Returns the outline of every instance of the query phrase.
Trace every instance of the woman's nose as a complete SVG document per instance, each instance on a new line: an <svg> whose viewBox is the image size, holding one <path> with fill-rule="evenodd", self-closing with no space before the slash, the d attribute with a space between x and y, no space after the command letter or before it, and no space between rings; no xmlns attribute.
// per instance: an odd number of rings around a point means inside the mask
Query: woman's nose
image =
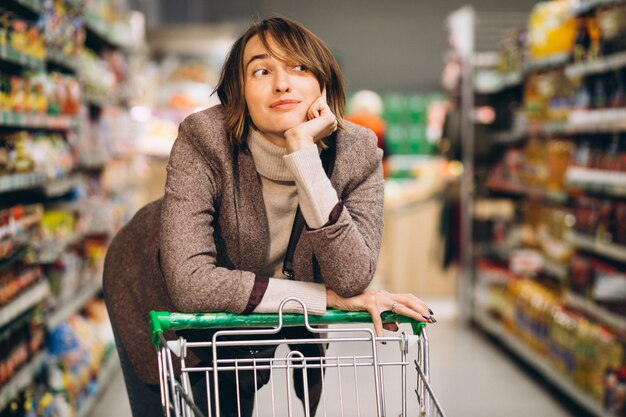
<svg viewBox="0 0 626 417"><path fill-rule="evenodd" d="M279 71L276 75L275 80L275 92L289 92L291 88L288 75L283 73Z"/></svg>

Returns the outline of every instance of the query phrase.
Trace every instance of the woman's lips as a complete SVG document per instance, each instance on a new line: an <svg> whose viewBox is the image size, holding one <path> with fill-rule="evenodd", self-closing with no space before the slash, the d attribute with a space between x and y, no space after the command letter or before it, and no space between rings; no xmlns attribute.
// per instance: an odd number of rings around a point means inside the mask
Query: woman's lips
<svg viewBox="0 0 626 417"><path fill-rule="evenodd" d="M299 101L295 100L280 100L275 102L270 105L270 108L277 110L289 110L295 107L299 104Z"/></svg>

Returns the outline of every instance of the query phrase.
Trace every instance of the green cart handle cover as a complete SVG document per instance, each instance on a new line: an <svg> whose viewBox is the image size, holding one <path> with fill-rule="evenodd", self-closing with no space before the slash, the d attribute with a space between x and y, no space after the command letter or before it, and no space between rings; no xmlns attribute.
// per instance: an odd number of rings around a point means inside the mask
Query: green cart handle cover
<svg viewBox="0 0 626 417"><path fill-rule="evenodd" d="M184 313L150 311L149 316L152 342L155 346L160 347L160 336L165 331L172 330L261 327L274 327L279 325L279 314L249 314L217 313ZM372 318L368 312L349 312L338 310L328 309L325 315L321 316L308 315L308 322L310 326L335 324L372 323ZM413 335L420 335L426 323L414 320L408 317L392 313L391 310L381 313L382 323L411 323ZM282 313L282 326L300 326L305 325L305 316L301 314Z"/></svg>

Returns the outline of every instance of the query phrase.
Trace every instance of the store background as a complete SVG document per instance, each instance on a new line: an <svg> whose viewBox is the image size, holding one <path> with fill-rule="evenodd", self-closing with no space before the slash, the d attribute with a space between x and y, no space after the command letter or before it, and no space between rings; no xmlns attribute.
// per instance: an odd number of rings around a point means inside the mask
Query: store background
<svg viewBox="0 0 626 417"><path fill-rule="evenodd" d="M167 157L179 123L189 113L216 103L210 93L229 45L255 17L277 14L298 20L326 41L342 67L349 96L364 88L382 95L389 155L385 202L385 233L374 287L417 294L435 310L439 323L430 327L433 386L449 416L624 415L602 409L604 400L613 407L626 395L623 381L609 387L604 370L624 368L623 269L626 251L615 223L584 221L582 210L593 211L608 200L617 219L626 181L615 163L607 180L606 166L577 166L554 149L584 150L591 130L599 134L596 155L603 155L616 142L614 155L626 155L623 138L614 139L609 133L624 131L620 113L609 114L594 103L576 114L576 94L562 97L529 96L525 89L538 74L555 67L560 81L565 67L606 78L626 62L619 53L609 66L604 56L579 56L577 46L588 43L577 29L576 40L521 65L515 56L523 51L506 37L511 28L526 26L537 1L502 2L475 0L469 10L462 1L319 1L85 0L2 0L0 7L0 279L0 417L22 415L24 406L37 416L55 410L61 416L124 416L130 414L105 312L100 298L102 262L108 241L142 204L162 195ZM559 1L567 11L557 19L540 22L547 28L564 16L588 16L622 2L613 0ZM603 264L594 276L608 276L617 300L597 302L590 272L600 258ZM549 163L562 164L561 176L547 185L544 178L525 176L518 171L545 172ZM564 251L542 248L536 236L568 242ZM13 24L20 20L30 29L40 23L44 38L19 32ZM465 40L475 39L471 59L458 50ZM549 111L533 114L522 104L530 99ZM583 124L569 125L570 113L583 117ZM565 165L579 176L565 178ZM565 55L567 60L551 60L549 55ZM460 25L469 15L475 22ZM42 84L45 100L35 87ZM475 104L481 110L469 117Z"/></svg>

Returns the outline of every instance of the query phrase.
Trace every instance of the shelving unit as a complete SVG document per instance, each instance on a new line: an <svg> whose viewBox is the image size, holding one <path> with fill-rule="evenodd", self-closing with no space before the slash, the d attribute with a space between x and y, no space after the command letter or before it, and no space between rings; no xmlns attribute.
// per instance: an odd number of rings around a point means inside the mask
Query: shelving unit
<svg viewBox="0 0 626 417"><path fill-rule="evenodd" d="M74 10L56 9L43 11L51 4L38 0L4 0L2 4L10 19L22 19L30 23L55 14L59 21L81 15L82 19L72 20L68 28L77 29L75 24L84 24L85 45L65 44L67 37L52 40L46 36L47 48L44 59L36 59L13 49L11 36L8 44L0 46L0 74L6 77L17 77L19 82L34 71L46 75L43 79L54 84L58 97L48 97L49 111L55 114L0 111L0 135L26 131L2 141L12 150L11 140L26 141L54 135L50 143L64 139L67 155L59 152L59 167L55 170L37 167L35 158L31 158L35 168L45 172L13 172L0 174L0 209L22 210L19 206L36 202L42 213L35 227L46 228L46 241L22 242L31 234L9 236L4 241L0 270L6 267L22 268L28 254L28 262L37 264L38 281L18 294L7 304L0 307L0 330L5 337L20 337L41 306L44 329L37 323L41 332L51 335L72 316L83 311L87 304L102 292L102 277L98 275L97 254L105 251L107 238L122 219L129 217L125 200L108 189L103 173L115 156L114 138L108 136L98 125L110 106L116 106L115 114L129 110L124 107L125 99L112 89L103 101L87 96L86 90L104 88L97 83L102 65L111 74L115 70L118 90L133 91L130 78L120 82L118 76L124 73L124 66L118 63L134 53L132 48L118 39L126 33L123 26L113 28L80 1L65 0L64 4ZM42 353L16 373L0 392L0 413L21 392L28 388L34 378L48 362L58 360L51 354ZM112 347L108 346L108 352L97 379L100 389L82 403L76 415L88 417L96 401L119 367L117 355ZM61 300L54 300L58 284L63 290L79 287L77 291ZM67 88L74 101L68 100L61 105L61 88ZM58 238L50 245L50 236L64 236L73 231L77 234L66 239ZM73 93L77 85L81 91L80 104ZM91 67L83 64L80 59L91 59L95 64ZM116 60L106 61L105 54L116 54ZM88 233L95 228L106 229L106 233ZM96 58L90 52L82 53L83 46L94 51ZM84 251L89 258L81 261L79 257ZM65 222L63 226L49 225L58 221ZM58 50L72 51L72 57ZM109 199L101 206L94 202ZM22 320L9 325L17 316ZM0 360L6 359L3 351ZM43 30L51 30L47 24ZM15 239L5 245L7 239ZM24 277L30 270L26 267ZM12 104L10 108L21 108Z"/></svg>
<svg viewBox="0 0 626 417"><path fill-rule="evenodd" d="M566 237L567 241L575 247L583 250L590 251L598 255L602 256L621 262L626 262L626 246L610 243L596 241L590 237L574 232L570 232Z"/></svg>
<svg viewBox="0 0 626 417"><path fill-rule="evenodd" d="M48 65L53 67L56 70L63 72L76 73L78 70L78 64L75 58L67 56L62 53L58 51L48 49L46 59Z"/></svg>
<svg viewBox="0 0 626 417"><path fill-rule="evenodd" d="M44 69L44 61L38 59L21 53L14 50L11 46L7 45L0 45L0 62L9 63L9 64L18 65L36 71L40 71Z"/></svg>
<svg viewBox="0 0 626 417"><path fill-rule="evenodd" d="M503 343L510 351L538 372L548 381L558 388L592 415L600 417L617 417L604 411L595 399L578 387L570 380L563 376L546 361L544 357L533 351L519 340L518 338L511 334L496 320L477 308L474 313L475 322L479 324L480 327Z"/></svg>
<svg viewBox="0 0 626 417"><path fill-rule="evenodd" d="M17 394L26 388L31 382L34 376L38 374L43 368L47 360L47 355L44 353L40 353L32 360L21 369L7 385L0 389L0 410L3 410Z"/></svg>
<svg viewBox="0 0 626 417"><path fill-rule="evenodd" d="M87 302L91 300L101 291L102 287L101 283L97 282L88 283L69 299L59 301L59 307L46 319L46 325L49 329L53 329L66 321L71 316L79 312L85 306Z"/></svg>
<svg viewBox="0 0 626 417"><path fill-rule="evenodd" d="M76 417L89 417L94 409L99 399L102 395L106 386L109 385L119 367L119 358L116 352L112 351L108 356L101 368L97 381L98 389L86 399L82 406L78 411Z"/></svg>
<svg viewBox="0 0 626 417"><path fill-rule="evenodd" d="M626 335L626 319L608 311L592 302L572 292L567 292L564 298L565 304L580 311L583 311L590 316L616 330L622 334Z"/></svg>
<svg viewBox="0 0 626 417"><path fill-rule="evenodd" d="M580 167L570 167L567 172L566 181L569 187L592 192L604 194L617 197L626 197L626 173L611 171L598 170Z"/></svg>
<svg viewBox="0 0 626 417"><path fill-rule="evenodd" d="M42 187L47 181L47 177L42 173L25 173L23 174L16 174L4 176L0 176L0 193L4 193L30 189Z"/></svg>
<svg viewBox="0 0 626 417"><path fill-rule="evenodd" d="M55 116L39 114L24 114L9 112L0 112L0 126L24 129L62 130L68 130L75 129L79 124L79 119L75 117L65 116Z"/></svg>
<svg viewBox="0 0 626 417"><path fill-rule="evenodd" d="M47 280L43 280L19 294L7 305L0 307L0 327L4 326L21 314L29 310L50 296L50 287Z"/></svg>
<svg viewBox="0 0 626 417"><path fill-rule="evenodd" d="M532 198L542 199L558 203L563 203L567 201L568 197L566 193L558 191L551 191L538 187L530 187L518 183L498 181L489 181L486 185L490 190L501 193L510 194L515 194Z"/></svg>
<svg viewBox="0 0 626 417"><path fill-rule="evenodd" d="M621 53L617 53L600 59L569 65L565 69L565 74L571 78L576 78L594 74L600 74L626 67L626 52Z"/></svg>
<svg viewBox="0 0 626 417"><path fill-rule="evenodd" d="M524 73L526 74L539 71L557 67L564 66L570 59L570 54L559 54L540 59L530 60L524 63Z"/></svg>
<svg viewBox="0 0 626 417"><path fill-rule="evenodd" d="M574 383L574 377L558 371L550 359L534 350L530 345L555 346L565 367L566 360L597 363L597 369L576 368L576 378L594 378L584 382L599 389L605 370L626 368L626 359L616 353L608 359L609 352L626 352L626 318L577 293L593 293L596 269L622 275L626 264L626 244L600 241L576 231L592 229L592 210L604 209L598 236L606 235L623 242L623 237L613 229L618 222L617 206L622 207L626 196L626 172L615 161L624 153L623 140L626 133L626 105L617 99L609 101L609 91L616 92L617 76L625 83L626 52L620 52L579 63L572 63L573 51L553 55L544 59L528 60L531 50L516 50L517 44L507 35L501 61L490 67L476 64L476 51L462 57L462 84L451 91L463 93L453 101L462 103L461 139L466 186L462 191L462 234L470 237L461 242L463 275L460 291L462 315L472 317L475 322L592 415L614 417L603 409L602 392L585 390ZM482 142L477 147L474 123L475 103L492 107L496 113L489 137L492 147ZM488 89L477 87L477 83L490 84L474 74L496 72L495 67L509 69L519 62L514 52L520 52L523 70L520 79L505 74ZM474 205L479 199L482 206L492 200L497 208L505 199L514 207L512 217L498 218L496 214L487 219L474 215ZM543 257L540 272L523 279L509 269L514 256L528 257L529 266L536 266L535 252ZM571 17L593 16L595 8L624 2L612 0L581 0L570 12ZM556 315L560 313L574 329L581 322L593 332L606 335L606 340L581 332L560 328ZM609 89L605 101L592 101L592 95L602 91L598 83ZM540 92L541 81L555 87L553 96ZM592 149L594 159L587 161L576 150ZM532 301L540 297L545 305L533 308ZM518 313L525 307L534 310L521 318ZM589 94L588 106L580 99L585 91ZM474 34L465 36L474 39L479 29L474 21ZM519 247L512 249L502 241L511 242ZM551 329L544 334L539 328L544 325ZM519 253L517 249L532 249L527 253ZM563 79L562 92L556 85ZM485 140L482 126L480 140ZM564 260L556 263L551 257ZM551 240L545 242L546 232Z"/></svg>

